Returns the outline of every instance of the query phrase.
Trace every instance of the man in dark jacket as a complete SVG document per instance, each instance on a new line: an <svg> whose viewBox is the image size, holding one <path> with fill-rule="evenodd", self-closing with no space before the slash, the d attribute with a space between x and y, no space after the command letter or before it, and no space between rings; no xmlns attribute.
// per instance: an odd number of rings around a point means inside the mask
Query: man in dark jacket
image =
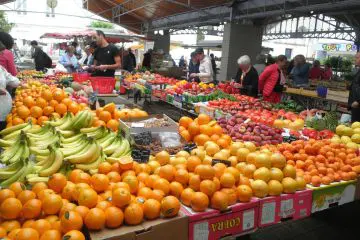
<svg viewBox="0 0 360 240"><path fill-rule="evenodd" d="M131 48L128 49L129 56L131 60L131 65L132 63L133 68L136 68L136 58L134 54L133 53Z"/></svg>
<svg viewBox="0 0 360 240"><path fill-rule="evenodd" d="M192 78L189 76L193 73L199 73L199 66L200 64L196 57L196 54L197 53L193 52L191 54L191 60L190 58L188 69L189 81L192 82L194 81L199 83L200 81L200 79L198 77Z"/></svg>
<svg viewBox="0 0 360 240"><path fill-rule="evenodd" d="M359 69L355 76L350 87L349 97L348 102L348 107L351 111L352 117L351 121L353 122L360 121L360 71ZM355 57L355 64L358 68L360 65L360 52L358 52Z"/></svg>
<svg viewBox="0 0 360 240"><path fill-rule="evenodd" d="M43 71L45 67L46 68L51 68L52 66L52 61L50 57L39 47L37 41L31 41L31 45L33 49L32 52L32 58L34 58L35 66L36 70L39 71Z"/></svg>

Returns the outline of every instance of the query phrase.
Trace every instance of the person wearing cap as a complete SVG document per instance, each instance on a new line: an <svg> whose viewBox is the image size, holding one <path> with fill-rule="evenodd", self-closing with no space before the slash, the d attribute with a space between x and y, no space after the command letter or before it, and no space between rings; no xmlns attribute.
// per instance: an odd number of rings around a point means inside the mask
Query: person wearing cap
<svg viewBox="0 0 360 240"><path fill-rule="evenodd" d="M258 81L259 77L257 72L255 68L251 65L251 60L249 56L245 55L239 58L237 62L239 66L239 68L235 77L235 84L234 86L240 89L240 93L244 95L252 96L253 97L257 97L258 93Z"/></svg>
<svg viewBox="0 0 360 240"><path fill-rule="evenodd" d="M65 53L60 57L59 62L61 64L66 68L67 72L71 73L76 71L79 67L78 61L74 53L75 53L75 48L72 46L68 46Z"/></svg>
<svg viewBox="0 0 360 240"><path fill-rule="evenodd" d="M198 77L202 83L213 83L214 78L213 80L214 75L211 61L210 57L205 55L204 52L203 48L197 48L195 51L196 57L199 62L200 62L199 69L199 73L192 73L190 74L190 78L193 78Z"/></svg>

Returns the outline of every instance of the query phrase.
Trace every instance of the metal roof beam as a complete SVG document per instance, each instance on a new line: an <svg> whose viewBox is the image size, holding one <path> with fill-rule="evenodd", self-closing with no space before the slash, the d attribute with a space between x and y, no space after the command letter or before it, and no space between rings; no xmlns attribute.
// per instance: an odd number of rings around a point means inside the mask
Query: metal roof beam
<svg viewBox="0 0 360 240"><path fill-rule="evenodd" d="M133 12L147 7L162 1L164 0L147 1L145 0L129 0L125 2L120 4L112 8L113 18L121 17L121 16L129 14Z"/></svg>

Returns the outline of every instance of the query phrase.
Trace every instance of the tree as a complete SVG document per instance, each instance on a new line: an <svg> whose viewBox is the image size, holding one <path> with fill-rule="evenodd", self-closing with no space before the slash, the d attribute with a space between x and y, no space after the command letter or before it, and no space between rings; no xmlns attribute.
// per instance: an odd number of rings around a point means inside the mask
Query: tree
<svg viewBox="0 0 360 240"><path fill-rule="evenodd" d="M14 25L13 23L9 23L7 19L6 18L6 13L5 15L4 11L0 11L0 30L8 33L9 32L10 32Z"/></svg>
<svg viewBox="0 0 360 240"><path fill-rule="evenodd" d="M94 21L90 23L90 27L97 28L113 29L114 27L112 23L105 22L101 21Z"/></svg>

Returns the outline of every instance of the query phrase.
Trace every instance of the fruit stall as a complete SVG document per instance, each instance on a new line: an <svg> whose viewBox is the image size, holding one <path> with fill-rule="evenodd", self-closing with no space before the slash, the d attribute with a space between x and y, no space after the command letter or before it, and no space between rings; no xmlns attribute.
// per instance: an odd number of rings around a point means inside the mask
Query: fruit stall
<svg viewBox="0 0 360 240"><path fill-rule="evenodd" d="M16 91L11 112L6 118L7 126L0 133L0 238L21 240L26 239L64 239L68 240L103 239L217 239L227 236L236 236L250 234L258 229L290 220L296 220L308 217L313 213L354 201L359 194L358 177L360 173L360 123L340 124L337 113L315 109L306 109L294 102L283 102L275 105L250 97L241 95L230 85L195 84L151 74L137 74L125 77L124 83L145 86L153 97L193 112L196 117L182 116L178 122L165 114L152 114L138 108L120 108L114 103L94 107L93 100L97 93L91 81L74 81L73 77L66 74L45 76L35 71L20 72L21 84Z"/></svg>

